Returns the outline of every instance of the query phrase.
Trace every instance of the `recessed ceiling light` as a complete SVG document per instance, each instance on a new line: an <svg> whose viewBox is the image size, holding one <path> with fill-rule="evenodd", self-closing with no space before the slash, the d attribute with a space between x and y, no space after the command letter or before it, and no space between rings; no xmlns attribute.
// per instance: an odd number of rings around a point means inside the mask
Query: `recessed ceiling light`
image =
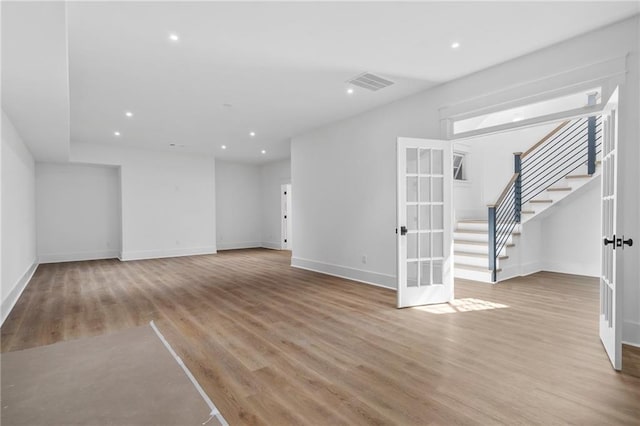
<svg viewBox="0 0 640 426"><path fill-rule="evenodd" d="M261 152L261 154L266 154L266 150L263 149Z"/></svg>
<svg viewBox="0 0 640 426"><path fill-rule="evenodd" d="M252 137L255 137L256 135L256 133L252 131L248 134Z"/></svg>
<svg viewBox="0 0 640 426"><path fill-rule="evenodd" d="M114 136L121 136L121 133L118 131L114 131Z"/></svg>
<svg viewBox="0 0 640 426"><path fill-rule="evenodd" d="M451 44L451 48L454 49L458 49L460 47L460 43L458 42L454 42Z"/></svg>
<svg viewBox="0 0 640 426"><path fill-rule="evenodd" d="M175 42L179 41L179 37L178 34L174 33L170 33L169 36L169 40Z"/></svg>
<svg viewBox="0 0 640 426"><path fill-rule="evenodd" d="M226 150L227 146L226 145L222 145L221 148L221 149Z"/></svg>
<svg viewBox="0 0 640 426"><path fill-rule="evenodd" d="M351 88L349 88L346 90L347 94L351 95L352 94L354 93L354 89L350 87Z"/></svg>
<svg viewBox="0 0 640 426"><path fill-rule="evenodd" d="M126 117L127 117L131 118L133 115L134 114L130 111L126 111L125 113Z"/></svg>

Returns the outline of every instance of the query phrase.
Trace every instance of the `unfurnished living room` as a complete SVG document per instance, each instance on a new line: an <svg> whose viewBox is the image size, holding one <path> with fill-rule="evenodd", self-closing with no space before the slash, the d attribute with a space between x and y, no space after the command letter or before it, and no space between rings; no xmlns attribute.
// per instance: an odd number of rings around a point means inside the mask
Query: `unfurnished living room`
<svg viewBox="0 0 640 426"><path fill-rule="evenodd" d="M1 1L1 89L2 113L0 235L0 422L5 425L381 425L640 425L640 5L639 1L503 2L431 2Z"/></svg>

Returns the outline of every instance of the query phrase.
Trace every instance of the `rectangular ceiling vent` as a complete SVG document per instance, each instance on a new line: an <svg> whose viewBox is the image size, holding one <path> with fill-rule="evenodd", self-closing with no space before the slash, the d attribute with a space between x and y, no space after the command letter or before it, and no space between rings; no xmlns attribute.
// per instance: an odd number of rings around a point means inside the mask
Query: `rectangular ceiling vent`
<svg viewBox="0 0 640 426"><path fill-rule="evenodd" d="M384 88L394 84L394 82L381 77L374 74L366 72L348 81L348 83L357 86L373 91L377 91Z"/></svg>

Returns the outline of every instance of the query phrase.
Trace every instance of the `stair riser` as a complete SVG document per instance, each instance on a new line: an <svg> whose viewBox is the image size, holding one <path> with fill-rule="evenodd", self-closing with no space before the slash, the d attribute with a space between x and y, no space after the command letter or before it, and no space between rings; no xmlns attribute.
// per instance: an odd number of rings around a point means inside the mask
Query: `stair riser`
<svg viewBox="0 0 640 426"><path fill-rule="evenodd" d="M454 258L455 263L458 264L468 265L482 267L488 267L488 257L481 258L479 257L461 256L463 255L455 255Z"/></svg>
<svg viewBox="0 0 640 426"><path fill-rule="evenodd" d="M488 241L488 236L486 233L480 234L474 234L459 232L454 232L454 240L460 240L473 241L487 243ZM509 236L507 240L507 244L512 244L514 236Z"/></svg>
<svg viewBox="0 0 640 426"><path fill-rule="evenodd" d="M488 231L488 227L487 223L471 223L459 222L457 225L457 229L464 230L480 231L484 231L486 232Z"/></svg>
<svg viewBox="0 0 640 426"><path fill-rule="evenodd" d="M458 243L454 241L454 250L456 251L460 251L474 253L485 254L489 251L486 245L474 245L468 244Z"/></svg>
<svg viewBox="0 0 640 426"><path fill-rule="evenodd" d="M531 203L528 202L523 206L523 210L527 211L532 210L530 211L535 211L535 215L526 215L526 217L531 217L536 215L542 212L554 204L552 203Z"/></svg>
<svg viewBox="0 0 640 426"><path fill-rule="evenodd" d="M488 271L486 272L464 270L464 269L454 267L454 275L456 278L460 278L477 281L488 283L492 283L491 278L491 273Z"/></svg>
<svg viewBox="0 0 640 426"><path fill-rule="evenodd" d="M479 234L469 233L458 232L454 232L454 241L457 240L478 241L476 242L486 242L488 241L488 237L486 233Z"/></svg>
<svg viewBox="0 0 640 426"><path fill-rule="evenodd" d="M485 256L488 252L488 246L484 245L474 245L470 244L458 243L454 241L454 251L468 252L472 253L485 254ZM503 247L499 255L506 255L506 249L507 248Z"/></svg>
<svg viewBox="0 0 640 426"><path fill-rule="evenodd" d="M556 203L567 196L570 192L571 191L546 191L544 195L546 197L549 199L553 200L552 204Z"/></svg>

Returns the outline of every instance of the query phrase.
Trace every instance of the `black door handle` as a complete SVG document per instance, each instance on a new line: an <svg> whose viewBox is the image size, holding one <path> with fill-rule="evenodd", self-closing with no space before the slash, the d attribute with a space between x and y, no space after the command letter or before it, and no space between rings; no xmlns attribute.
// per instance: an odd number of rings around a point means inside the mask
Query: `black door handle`
<svg viewBox="0 0 640 426"><path fill-rule="evenodd" d="M407 230L406 226L401 226L400 230L400 234L404 236L405 235L407 234Z"/></svg>
<svg viewBox="0 0 640 426"><path fill-rule="evenodd" d="M613 244L614 246L613 248L615 249L615 233L610 241L605 236L603 243L604 241L604 246L607 246L609 244Z"/></svg>
<svg viewBox="0 0 640 426"><path fill-rule="evenodd" d="M630 238L626 240L624 240L624 235L623 237L622 243L623 245L625 244L629 246L630 248L633 244L633 240Z"/></svg>

